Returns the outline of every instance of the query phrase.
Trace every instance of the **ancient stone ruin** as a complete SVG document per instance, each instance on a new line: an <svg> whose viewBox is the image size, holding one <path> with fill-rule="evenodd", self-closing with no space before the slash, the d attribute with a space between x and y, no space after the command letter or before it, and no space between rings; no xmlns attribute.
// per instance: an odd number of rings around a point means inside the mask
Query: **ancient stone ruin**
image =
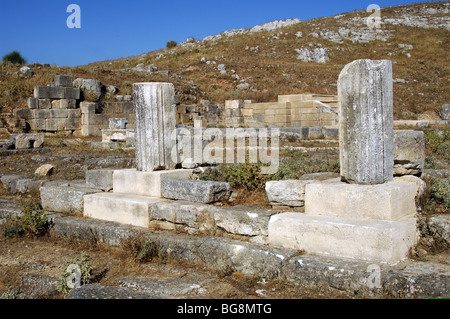
<svg viewBox="0 0 450 319"><path fill-rule="evenodd" d="M305 214L285 213L274 215L269 221L269 244L289 248L293 248L322 255L360 259L370 261L394 264L407 257L410 249L417 242L415 211L416 186L412 183L397 181L393 181L394 165L394 147L392 101L392 70L390 61L357 60L347 65L342 71L339 78L338 89L341 106L339 138L340 142L341 178L327 180L322 182L313 182L305 184Z"/></svg>

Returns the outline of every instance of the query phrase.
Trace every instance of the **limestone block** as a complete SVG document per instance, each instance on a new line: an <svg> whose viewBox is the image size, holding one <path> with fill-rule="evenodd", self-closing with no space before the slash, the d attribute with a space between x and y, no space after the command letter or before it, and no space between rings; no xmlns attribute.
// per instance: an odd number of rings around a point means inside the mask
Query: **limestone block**
<svg viewBox="0 0 450 319"><path fill-rule="evenodd" d="M393 95L392 62L388 60L357 60L344 67L340 74L338 82L338 92L341 108L339 121L340 143L340 158L342 179L352 183L367 184L381 184L393 179L394 148L393 143Z"/></svg>
<svg viewBox="0 0 450 319"><path fill-rule="evenodd" d="M230 193L230 185L227 183L210 181L190 180L186 180L166 179L161 181L161 196L169 199L184 200L203 203L211 203L220 201L228 197Z"/></svg>
<svg viewBox="0 0 450 319"><path fill-rule="evenodd" d="M184 230L193 234L211 234L214 229L214 220L209 211L209 206L204 204L184 201L161 201L151 206L150 213L150 227L159 229L163 228L167 230Z"/></svg>
<svg viewBox="0 0 450 319"><path fill-rule="evenodd" d="M82 114L86 114L95 113L97 105L97 103L87 102L81 102L80 105L81 112Z"/></svg>
<svg viewBox="0 0 450 319"><path fill-rule="evenodd" d="M281 181L272 181L266 182L265 188L269 201L272 206L282 206L299 207L303 207L305 203L305 185L312 181L300 180L283 180Z"/></svg>
<svg viewBox="0 0 450 319"><path fill-rule="evenodd" d="M146 196L161 197L161 181L165 179L189 179L193 171L192 169L168 170L149 172L142 172L135 169L114 170L113 179L113 189L114 193L133 194Z"/></svg>
<svg viewBox="0 0 450 319"><path fill-rule="evenodd" d="M80 128L81 126L81 119L79 118L75 118L71 117L73 118L68 118L64 119L65 123L64 124L64 130L69 131L76 130Z"/></svg>
<svg viewBox="0 0 450 319"><path fill-rule="evenodd" d="M51 107L53 109L60 109L61 107L61 100L54 100L50 103L52 104Z"/></svg>
<svg viewBox="0 0 450 319"><path fill-rule="evenodd" d="M282 213L271 216L268 227L268 237L269 245L301 250L318 255L357 259L379 263L395 264L407 257L410 249L417 242L416 225L416 220L411 218L400 221L388 221L358 220L332 216L309 215L297 213Z"/></svg>
<svg viewBox="0 0 450 319"><path fill-rule="evenodd" d="M68 110L66 109L51 109L50 112L50 118L67 118L68 116Z"/></svg>
<svg viewBox="0 0 450 319"><path fill-rule="evenodd" d="M58 185L48 185L46 184L40 188L40 192L42 207L45 207L47 211L55 212L68 213L83 213L83 196L89 194L97 193L101 190L98 189L86 187L68 186Z"/></svg>
<svg viewBox="0 0 450 319"><path fill-rule="evenodd" d="M244 107L244 102L241 100L226 100L225 103L225 109L240 109Z"/></svg>
<svg viewBox="0 0 450 319"><path fill-rule="evenodd" d="M174 157L172 153L175 143L172 136L175 131L176 119L175 90L173 84L169 83L137 83L133 85L134 96L135 128L137 171L153 171L159 169L174 169L176 165Z"/></svg>
<svg viewBox="0 0 450 319"><path fill-rule="evenodd" d="M305 190L305 214L310 215L319 215L336 216L348 218L365 219L396 220L413 216L416 211L415 206L416 184L407 182L395 181L382 184L372 185L350 184L333 180L330 182L313 182L306 185Z"/></svg>
<svg viewBox="0 0 450 319"><path fill-rule="evenodd" d="M268 225L270 217L277 213L269 210L248 206L220 207L212 206L209 210L213 217L215 226L232 234L255 237L253 236L268 236Z"/></svg>
<svg viewBox="0 0 450 319"><path fill-rule="evenodd" d="M35 86L34 89L34 96L35 98L44 99L61 99L66 98L66 88L61 87L45 86Z"/></svg>
<svg viewBox="0 0 450 319"><path fill-rule="evenodd" d="M67 117L70 118L76 118L80 119L81 122L81 118L82 112L81 114L81 109L69 109L67 110L68 114Z"/></svg>
<svg viewBox="0 0 450 319"><path fill-rule="evenodd" d="M109 129L126 129L127 127L128 122L128 118L109 118Z"/></svg>
<svg viewBox="0 0 450 319"><path fill-rule="evenodd" d="M54 82L55 86L62 87L73 87L73 77L69 75L55 75Z"/></svg>
<svg viewBox="0 0 450 319"><path fill-rule="evenodd" d="M42 146L44 142L44 134L40 133L30 133L28 134L25 133L21 134L10 134L10 142L14 144L16 149L38 148Z"/></svg>
<svg viewBox="0 0 450 319"><path fill-rule="evenodd" d="M109 191L112 190L113 186L113 176L114 170L110 169L99 169L95 170L87 170L86 173L86 184L88 187L92 187L101 189L105 191Z"/></svg>
<svg viewBox="0 0 450 319"><path fill-rule="evenodd" d="M31 98L28 98L27 103L28 107L31 109L38 109L39 107L39 99L33 97L29 97Z"/></svg>
<svg viewBox="0 0 450 319"><path fill-rule="evenodd" d="M103 127L102 126L94 125L85 125L81 124L81 135L84 136L101 136Z"/></svg>
<svg viewBox="0 0 450 319"><path fill-rule="evenodd" d="M450 104L443 104L439 113L442 120L450 120Z"/></svg>
<svg viewBox="0 0 450 319"><path fill-rule="evenodd" d="M76 99L64 99L60 100L60 108L63 109L76 109Z"/></svg>
<svg viewBox="0 0 450 319"><path fill-rule="evenodd" d="M51 164L45 164L40 166L36 169L34 174L37 176L44 177L52 175L55 167Z"/></svg>
<svg viewBox="0 0 450 319"><path fill-rule="evenodd" d="M32 118L35 119L45 119L50 117L50 109L32 109L31 112Z"/></svg>
<svg viewBox="0 0 450 319"><path fill-rule="evenodd" d="M52 105L52 100L50 99L39 99L39 109L51 109Z"/></svg>
<svg viewBox="0 0 450 319"><path fill-rule="evenodd" d="M46 130L49 131L55 131L53 132L60 131L64 131L66 123L66 118L48 118L45 120L46 126Z"/></svg>
<svg viewBox="0 0 450 319"><path fill-rule="evenodd" d="M405 175L418 174L425 165L425 139L423 131L407 130L394 130L394 161L395 175Z"/></svg>
<svg viewBox="0 0 450 319"><path fill-rule="evenodd" d="M106 193L99 193L97 194L89 194L84 197L84 202L83 215L86 217L136 226L148 228L149 226L149 213L152 205L161 201L163 199L128 194Z"/></svg>
<svg viewBox="0 0 450 319"><path fill-rule="evenodd" d="M45 131L46 128L45 119L33 119L28 122L30 125L30 129L33 131Z"/></svg>

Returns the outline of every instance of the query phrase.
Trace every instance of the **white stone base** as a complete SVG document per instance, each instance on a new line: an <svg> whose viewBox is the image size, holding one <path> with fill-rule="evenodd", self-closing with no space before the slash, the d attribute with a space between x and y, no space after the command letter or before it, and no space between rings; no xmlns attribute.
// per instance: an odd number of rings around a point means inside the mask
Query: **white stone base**
<svg viewBox="0 0 450 319"><path fill-rule="evenodd" d="M161 197L161 180L166 179L189 179L193 171L192 169L165 170L150 172L142 172L135 169L114 170L113 179L113 191L114 193L138 195L156 197Z"/></svg>
<svg viewBox="0 0 450 319"><path fill-rule="evenodd" d="M408 256L409 250L416 242L417 238L415 217L397 221L386 221L360 220L331 216L309 215L298 213L281 213L270 217L268 230L269 234L268 239L269 245L301 250L311 253L321 255L364 260L379 263L395 264Z"/></svg>
<svg viewBox="0 0 450 319"><path fill-rule="evenodd" d="M368 185L350 184L334 180L331 182L314 182L310 183L305 186L305 214L314 215L334 216L347 218L385 220L399 220L405 218L414 216L416 211L415 202L417 187L415 183L399 181L394 181L376 185Z"/></svg>
<svg viewBox="0 0 450 319"><path fill-rule="evenodd" d="M115 222L123 224L149 228L149 214L151 206L156 203L167 200L153 197L147 197L127 194L107 193L96 193L98 194L86 195L84 197L84 216L87 217L101 220Z"/></svg>

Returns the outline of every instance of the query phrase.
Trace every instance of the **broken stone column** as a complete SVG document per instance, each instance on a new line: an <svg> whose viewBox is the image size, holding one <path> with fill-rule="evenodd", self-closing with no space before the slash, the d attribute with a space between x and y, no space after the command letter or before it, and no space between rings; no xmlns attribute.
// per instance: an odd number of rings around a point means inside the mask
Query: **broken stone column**
<svg viewBox="0 0 450 319"><path fill-rule="evenodd" d="M388 60L357 60L345 66L340 74L338 82L338 94L340 102L340 125L339 130L341 179L345 182L370 185L385 183L393 179L394 160L393 127L393 95L392 62Z"/></svg>
<svg viewBox="0 0 450 319"><path fill-rule="evenodd" d="M174 132L176 123L176 116L175 93L173 84L169 83L137 83L133 84L134 98L136 152L137 170L146 172L164 169L174 169L176 164L171 157L171 151L175 142L171 139L172 132Z"/></svg>

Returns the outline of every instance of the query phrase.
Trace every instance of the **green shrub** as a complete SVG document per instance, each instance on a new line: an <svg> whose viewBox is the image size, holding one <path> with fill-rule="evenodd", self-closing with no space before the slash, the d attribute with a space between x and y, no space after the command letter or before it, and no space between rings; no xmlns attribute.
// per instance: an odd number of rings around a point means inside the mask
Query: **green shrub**
<svg viewBox="0 0 450 319"><path fill-rule="evenodd" d="M254 163L241 163L243 164L238 164L223 166L223 175L225 182L227 182L233 187L246 189L250 191L260 190L264 190L266 181L268 181L271 175L266 175L261 173L261 169L264 164Z"/></svg>
<svg viewBox="0 0 450 319"><path fill-rule="evenodd" d="M10 237L21 236L25 234L29 234L33 236L38 237L44 235L48 231L49 223L46 215L44 210L39 207L38 203L33 205L23 205L22 214L14 217L15 218L9 217L9 222L10 226L4 229L4 237Z"/></svg>
<svg viewBox="0 0 450 319"><path fill-rule="evenodd" d="M424 132L425 144L429 151L434 154L448 161L450 160L450 130L446 129L440 130L428 130Z"/></svg>
<svg viewBox="0 0 450 319"><path fill-rule="evenodd" d="M157 246L153 241L147 240L142 244L142 247L138 254L136 259L140 262L143 262L150 261L154 258L160 257L159 256L159 252Z"/></svg>
<svg viewBox="0 0 450 319"><path fill-rule="evenodd" d="M432 184L430 189L432 198L436 200L438 203L442 205L444 209L450 209L450 178L446 178L444 179L440 179L435 182Z"/></svg>
<svg viewBox="0 0 450 319"><path fill-rule="evenodd" d="M168 41L166 44L166 48L169 49L173 48L177 46L177 42L172 40L173 41Z"/></svg>
<svg viewBox="0 0 450 319"><path fill-rule="evenodd" d="M26 60L22 57L20 53L16 51L13 51L3 56L2 61L5 62L10 62L14 64L19 64L21 65L26 64Z"/></svg>
<svg viewBox="0 0 450 319"><path fill-rule="evenodd" d="M77 283L73 281L79 280L79 284L82 285L88 284L90 282L92 274L92 267L89 262L89 256L82 252L79 258L75 256L72 260L65 260L59 282L58 282L57 286L57 290L65 295L67 295L72 289L76 287ZM79 279L75 274L69 267L73 265L78 268L79 272ZM73 287L69 287L69 283L73 283Z"/></svg>

